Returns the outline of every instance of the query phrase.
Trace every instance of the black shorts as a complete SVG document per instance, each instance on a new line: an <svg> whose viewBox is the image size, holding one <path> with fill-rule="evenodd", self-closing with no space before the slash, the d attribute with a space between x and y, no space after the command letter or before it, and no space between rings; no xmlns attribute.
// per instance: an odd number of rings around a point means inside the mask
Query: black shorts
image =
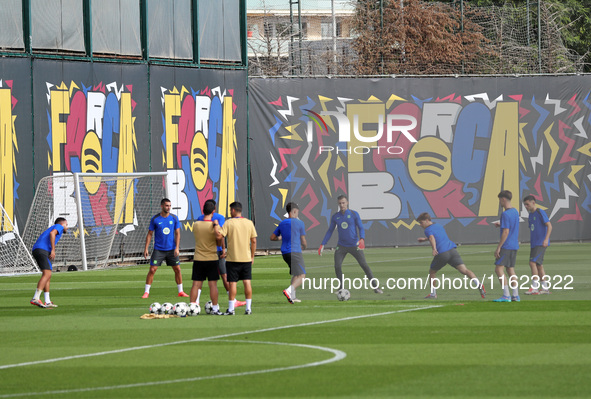
<svg viewBox="0 0 591 399"><path fill-rule="evenodd" d="M455 268L460 265L464 263L456 248L453 248L445 252L437 254L433 259L429 269L437 271L444 267L444 266L448 264Z"/></svg>
<svg viewBox="0 0 591 399"><path fill-rule="evenodd" d="M199 261L193 260L192 279L194 281L205 281L206 279L210 281L215 281L219 280L218 264L219 260L209 261Z"/></svg>
<svg viewBox="0 0 591 399"><path fill-rule="evenodd" d="M33 250L32 254L40 269L43 270L48 270L52 271L52 264L50 260L49 259L50 252L47 251L40 248L36 248L38 249Z"/></svg>
<svg viewBox="0 0 591 399"><path fill-rule="evenodd" d="M306 273L305 268L304 261L302 253L294 253L290 253L282 254L284 260L290 268L290 275L295 276L302 275Z"/></svg>
<svg viewBox="0 0 591 399"><path fill-rule="evenodd" d="M165 259L168 266L175 266L180 265L180 261L178 256L174 256L174 250L166 251L162 251L155 249L154 250L150 259L150 266L160 266Z"/></svg>
<svg viewBox="0 0 591 399"><path fill-rule="evenodd" d="M226 261L227 275L227 282L237 282L240 280L252 280L252 262L234 262Z"/></svg>

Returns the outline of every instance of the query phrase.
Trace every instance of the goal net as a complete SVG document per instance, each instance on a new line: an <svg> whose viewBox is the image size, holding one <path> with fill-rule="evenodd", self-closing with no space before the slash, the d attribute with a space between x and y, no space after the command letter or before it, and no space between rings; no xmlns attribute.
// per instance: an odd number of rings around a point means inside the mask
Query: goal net
<svg viewBox="0 0 591 399"><path fill-rule="evenodd" d="M10 218L3 205L0 203L0 209L1 213L0 220L0 275L24 274L29 273L34 273L40 271L31 254L27 249L18 231L18 229Z"/></svg>
<svg viewBox="0 0 591 399"><path fill-rule="evenodd" d="M54 267L74 266L78 269L86 270L121 264L130 264L142 259L146 235L151 217L160 211L160 200L165 197L166 180L166 172L147 173L96 174L88 173L59 173L43 178L39 183L29 214L23 237L26 247L30 250L40 234L53 224L56 218L63 217L68 221L68 231L60 240L56 248L56 257L53 263Z"/></svg>

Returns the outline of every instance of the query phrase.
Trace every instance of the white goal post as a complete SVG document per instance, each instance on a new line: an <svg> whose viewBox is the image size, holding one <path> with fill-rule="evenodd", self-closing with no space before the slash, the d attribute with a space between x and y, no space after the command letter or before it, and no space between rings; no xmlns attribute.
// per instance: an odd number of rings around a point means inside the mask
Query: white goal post
<svg viewBox="0 0 591 399"><path fill-rule="evenodd" d="M19 274L36 273L40 271L29 250L28 250L19 234L18 229L10 218L3 205L0 203L1 216L0 219L0 275L12 275Z"/></svg>
<svg viewBox="0 0 591 399"><path fill-rule="evenodd" d="M53 224L56 218L63 217L68 221L68 232L61 237L56 249L56 258L53 264L58 267L71 266L84 270L99 268L109 265L133 262L143 258L145 239L151 217L160 211L160 200L166 196L166 182L167 172L123 173L71 173L67 172L45 177L40 180L30 210L23 236L23 240L29 252L40 234Z"/></svg>

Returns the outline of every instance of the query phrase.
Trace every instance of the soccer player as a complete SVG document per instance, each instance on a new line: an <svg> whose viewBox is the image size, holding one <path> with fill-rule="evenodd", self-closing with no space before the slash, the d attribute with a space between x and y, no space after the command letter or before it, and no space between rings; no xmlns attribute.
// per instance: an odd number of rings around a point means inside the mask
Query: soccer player
<svg viewBox="0 0 591 399"><path fill-rule="evenodd" d="M512 288L512 294L510 297L509 290L508 280L505 274L505 269L511 280L516 278L514 267L515 267L517 251L519 248L518 236L519 232L519 212L511 205L512 193L506 189L498 194L499 202L504 211L502 212L500 222L495 222L495 226L500 227L500 241L494 253L495 259L495 271L501 283L503 290L503 294L500 298L492 300L495 302L519 302L518 288L516 282L514 282L516 288Z"/></svg>
<svg viewBox="0 0 591 399"><path fill-rule="evenodd" d="M425 237L418 238L419 242L429 241L432 248L432 253L434 257L430 265L429 276L431 283L431 293L424 299L437 299L436 289L433 285L433 281L436 277L437 271L441 269L447 264L449 264L462 274L467 276L480 292L482 298L485 298L486 294L484 286L479 281L473 272L467 268L457 250L457 245L449 239L443 226L432 222L429 213L425 212L420 214L416 219L419 224L425 231Z"/></svg>
<svg viewBox="0 0 591 399"><path fill-rule="evenodd" d="M252 266L254 259L256 248L256 240L257 234L254 224L249 219L242 217L242 204L239 202L234 202L230 204L231 218L227 220L221 228L216 221L213 222L218 240L226 237L228 241L226 263L228 277L228 281L230 286L229 295L229 305L225 315L235 315L235 300L237 289L237 281L243 280L246 302L245 315L252 315L252 289L251 285L252 275Z"/></svg>
<svg viewBox="0 0 591 399"><path fill-rule="evenodd" d="M529 214L528 222L530 231L531 243L530 258L529 263L532 275L532 287L524 294L528 295L549 294L549 282L544 279L545 273L543 265L543 260L546 249L550 244L550 235L552 231L552 225L545 211L537 207L536 201L534 195L528 195L523 200L524 205ZM540 289L540 282L542 289Z"/></svg>
<svg viewBox="0 0 591 399"><path fill-rule="evenodd" d="M227 280L226 257L226 253L225 240L221 240L217 248L219 260L218 267L220 276L227 294L229 294L229 284ZM216 208L217 204L215 200L209 198L204 205L208 203L212 203L214 207L213 215L211 220L217 220L220 227L224 224L225 220L224 216L218 213ZM246 302L236 300L235 307L245 306ZM200 215L197 220L200 221L204 220L204 215Z"/></svg>
<svg viewBox="0 0 591 399"><path fill-rule="evenodd" d="M347 254L351 254L357 261L367 277L373 285L374 277L372 271L367 263L364 255L365 243L364 239L365 235L364 229L359 214L355 211L348 209L348 198L344 195L340 195L337 199L340 210L331 217L331 221L322 243L317 252L321 257L326 244L330 239L335 228L338 227L338 238L337 247L334 256L334 264L336 276L340 282L340 288L343 288L343 283L342 263ZM384 292L377 286L373 292L381 294Z"/></svg>
<svg viewBox="0 0 591 399"><path fill-rule="evenodd" d="M67 232L68 227L67 220L62 217L58 217L52 226L45 230L38 238L34 244L32 250L32 254L42 272L42 275L38 283L34 296L29 303L42 308L53 308L58 307L50 300L50 281L52 274L52 262L55 258L55 248L63 233ZM40 300L40 293L44 292L45 305Z"/></svg>
<svg viewBox="0 0 591 399"><path fill-rule="evenodd" d="M146 239L144 253L144 258L148 257L148 247L154 234L154 249L150 259L150 268L146 278L145 292L142 297L144 299L149 297L151 285L152 285L155 273L164 260L166 260L166 264L173 269L178 290L178 297L190 297L183 290L182 278L179 258L180 230L181 225L176 215L170 214L171 202L168 198L161 199L161 212L152 217Z"/></svg>
<svg viewBox="0 0 591 399"><path fill-rule="evenodd" d="M302 252L307 247L305 227L304 223L298 219L299 211L299 206L295 203L291 202L286 205L286 210L289 217L281 222L269 238L273 241L282 240L281 249L283 258L289 267L291 276L292 276L290 286L286 289L282 292L290 303L301 302L296 296L296 288L301 285L305 275L305 267Z"/></svg>
<svg viewBox="0 0 591 399"><path fill-rule="evenodd" d="M213 212L216 204L211 201L205 201L203 208L203 216L202 220L197 220L193 225L193 232L195 240L195 250L192 275L193 284L190 293L190 302L199 304L200 295L203 283L207 278L209 287L211 300L213 306L211 315L223 315L219 310L217 281L219 280L219 258L217 246L223 240L218 240L214 229ZM216 219L215 223L220 224Z"/></svg>

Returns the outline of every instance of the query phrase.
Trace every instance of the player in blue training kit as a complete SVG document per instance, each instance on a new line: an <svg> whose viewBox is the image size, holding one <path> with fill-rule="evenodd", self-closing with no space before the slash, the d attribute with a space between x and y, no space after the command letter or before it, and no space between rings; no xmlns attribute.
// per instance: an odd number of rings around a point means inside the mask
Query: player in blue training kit
<svg viewBox="0 0 591 399"><path fill-rule="evenodd" d="M301 284L306 274L302 250L307 247L305 226L303 222L298 219L299 211L299 206L295 203L291 202L286 205L286 210L289 217L281 222L269 238L273 241L282 240L281 249L283 258L289 267L291 276L292 276L290 286L286 289L282 292L290 303L301 302L296 296L296 290Z"/></svg>
<svg viewBox="0 0 591 399"><path fill-rule="evenodd" d="M508 280L505 274L505 269L510 279L516 280L515 266L517 251L519 248L518 233L519 235L519 212L511 206L512 192L505 190L498 194L499 202L504 210L501 216L501 221L494 224L501 229L500 234L500 240L495 252L495 271L501 283L503 290L503 296L492 301L497 302L519 302L520 298L518 292L517 281L514 282L515 288L512 288L512 294L510 297L509 290Z"/></svg>
<svg viewBox="0 0 591 399"><path fill-rule="evenodd" d="M321 257L325 245L330 239L336 226L338 233L338 238L337 247L334 256L334 264L336 276L340 282L340 288L343 288L343 283L342 263L347 254L351 254L357 261L374 288L374 292L381 294L383 292L379 287L379 282L374 277L372 271L367 263L364 255L365 243L365 232L359 214L355 211L348 209L348 199L346 195L342 195L337 198L340 211L336 213L332 216L331 221L325 236L317 252Z"/></svg>
<svg viewBox="0 0 591 399"><path fill-rule="evenodd" d="M152 235L154 235L154 249L150 261L150 268L146 279L145 292L142 298L144 299L149 297L151 285L152 285L155 272L165 259L168 266L171 266L175 274L179 297L190 297L183 290L182 278L179 258L180 230L181 225L176 215L170 214L171 202L168 198L161 199L161 212L152 217L146 239L144 253L144 258L148 257L148 248L151 241Z"/></svg>
<svg viewBox="0 0 591 399"><path fill-rule="evenodd" d="M62 217L59 217L55 220L54 225L45 230L38 238L34 244L32 250L32 254L42 272L42 275L39 281L33 299L29 302L36 306L44 308L53 308L58 307L50 299L50 281L52 274L52 262L55 258L55 248L58 242L67 231L68 227L66 219ZM44 292L45 305L40 300L40 293Z"/></svg>
<svg viewBox="0 0 591 399"><path fill-rule="evenodd" d="M429 214L425 212L418 216L416 220L425 231L425 237L418 238L419 242L429 241L432 247L432 253L434 257L431 263L429 273L431 284L431 293L424 299L437 299L436 289L433 284L433 281L436 277L437 271L441 269L448 263L462 274L470 278L471 286L479 290L482 298L485 298L486 294L483 284L480 283L473 272L466 267L462 259L457 251L457 245L449 239L443 226L432 222Z"/></svg>
<svg viewBox="0 0 591 399"><path fill-rule="evenodd" d="M218 268L220 276L227 294L229 294L230 285L227 280L226 258L227 252L225 245L225 240L222 240L222 246L217 246L218 255L219 259ZM211 199L205 201L204 206L208 203L213 204L214 208L214 212L212 217L212 221L217 221L219 226L222 227L225 222L225 217L217 212L217 204L215 200ZM240 301L236 300L235 307L243 306L247 303L244 301ZM200 215L196 221L204 221L204 215Z"/></svg>
<svg viewBox="0 0 591 399"><path fill-rule="evenodd" d="M536 201L534 195L528 195L523 200L524 205L529 214L528 223L531 235L530 238L531 246L529 263L532 275L532 284L529 290L524 294L528 295L549 294L549 282L544 279L545 273L543 265L543 261L546 249L550 244L550 235L553 228L545 211L537 207Z"/></svg>

